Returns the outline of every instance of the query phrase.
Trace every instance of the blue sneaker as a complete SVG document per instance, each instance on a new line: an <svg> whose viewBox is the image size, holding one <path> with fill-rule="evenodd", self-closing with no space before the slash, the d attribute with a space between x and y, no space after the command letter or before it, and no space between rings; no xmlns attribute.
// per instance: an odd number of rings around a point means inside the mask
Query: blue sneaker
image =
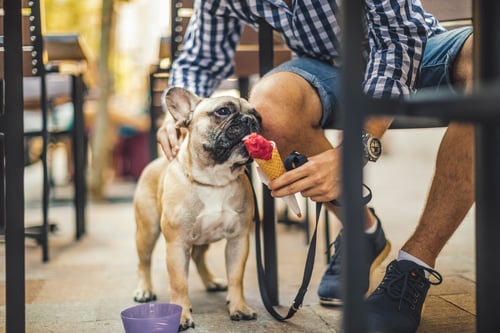
<svg viewBox="0 0 500 333"><path fill-rule="evenodd" d="M333 243L335 251L321 280L317 292L320 304L330 306L339 306L343 304L343 288L341 282L342 250L341 251L342 234L342 230ZM375 214L374 210L370 208L371 211L376 218L377 228L373 234L365 234L368 241L366 247L367 253L365 259L366 266L370 276L371 277L376 267L380 265L390 252L391 247L390 243L386 238L379 219ZM368 293L369 283L368 278L366 284L366 290Z"/></svg>
<svg viewBox="0 0 500 333"><path fill-rule="evenodd" d="M442 276L435 270L421 266L411 261L404 260L398 261L394 260L388 265L384 278L372 295L370 295L366 301L367 305L367 316L368 332L401 333L412 333L416 331L419 325L423 306L428 290L431 285L439 285L442 281ZM425 275L425 271L429 272L434 281L430 281Z"/></svg>

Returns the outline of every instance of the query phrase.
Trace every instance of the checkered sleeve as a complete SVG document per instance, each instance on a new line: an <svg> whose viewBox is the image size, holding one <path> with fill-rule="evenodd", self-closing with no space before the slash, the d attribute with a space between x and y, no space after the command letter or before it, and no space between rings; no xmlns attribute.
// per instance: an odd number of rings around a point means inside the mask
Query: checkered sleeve
<svg viewBox="0 0 500 333"><path fill-rule="evenodd" d="M183 87L203 97L210 96L222 81L232 75L234 71L233 57L242 32L242 25L240 21L226 14L222 1L212 0L195 1L193 14L187 27L182 46L182 52L172 65L170 76L169 85Z"/></svg>
<svg viewBox="0 0 500 333"><path fill-rule="evenodd" d="M402 98L413 92L428 34L428 27L425 23L424 11L419 0L365 0L370 50L364 82L364 90L368 95L379 98Z"/></svg>

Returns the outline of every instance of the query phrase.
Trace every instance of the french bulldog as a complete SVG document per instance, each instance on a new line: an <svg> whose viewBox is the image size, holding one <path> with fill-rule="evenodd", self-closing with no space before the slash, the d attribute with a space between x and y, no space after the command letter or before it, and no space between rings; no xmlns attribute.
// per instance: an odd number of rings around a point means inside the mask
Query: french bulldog
<svg viewBox="0 0 500 333"><path fill-rule="evenodd" d="M164 95L164 104L172 116L178 128L183 127L189 132L183 140L176 158L169 162L165 157L161 157L148 164L139 178L134 196L134 205L136 225L136 245L139 259L138 284L134 299L138 302L154 301L156 297L152 289L151 272L151 257L154 246L161 232L166 242L167 269L169 280L170 303L182 305L180 331L194 326L188 294L188 269L191 256L207 291L227 291L227 302L230 319L235 320L251 320L256 318L256 313L248 305L244 297L242 282L249 250L249 236L254 210L254 201L250 182L245 173L245 168L252 161L241 139L253 132L260 132L261 117L246 100L227 96L210 98L201 98L183 88L172 87ZM210 243L226 238L225 259L228 283L214 276L205 262L205 256Z"/></svg>

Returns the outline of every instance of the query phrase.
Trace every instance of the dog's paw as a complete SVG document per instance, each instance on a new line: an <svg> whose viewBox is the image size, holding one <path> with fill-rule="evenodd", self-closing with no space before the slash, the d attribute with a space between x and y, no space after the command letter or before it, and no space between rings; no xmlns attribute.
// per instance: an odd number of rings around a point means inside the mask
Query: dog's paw
<svg viewBox="0 0 500 333"><path fill-rule="evenodd" d="M195 328L195 324L192 318L186 318L183 320L181 320L181 323L179 327L179 331L184 331L190 328Z"/></svg>
<svg viewBox="0 0 500 333"><path fill-rule="evenodd" d="M247 305L245 304L244 304L239 307L236 308L232 308L229 304L230 310L230 319L235 321L246 320L253 320L257 318L257 315L255 311Z"/></svg>
<svg viewBox="0 0 500 333"><path fill-rule="evenodd" d="M206 285L206 290L209 292L213 292L226 291L228 287L227 288L227 284L225 280L216 278L212 281L208 282Z"/></svg>
<svg viewBox="0 0 500 333"><path fill-rule="evenodd" d="M152 291L138 290L137 290L134 295L134 301L141 303L145 303L147 302L154 301L158 298L157 297Z"/></svg>

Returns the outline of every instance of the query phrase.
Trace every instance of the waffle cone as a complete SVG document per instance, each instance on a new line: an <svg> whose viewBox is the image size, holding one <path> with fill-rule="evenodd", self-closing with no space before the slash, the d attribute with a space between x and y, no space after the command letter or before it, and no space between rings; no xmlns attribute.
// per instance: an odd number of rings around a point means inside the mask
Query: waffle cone
<svg viewBox="0 0 500 333"><path fill-rule="evenodd" d="M271 159L267 160L260 159L254 158L255 161L270 180L274 180L281 175L286 172L278 150L275 146L272 151L272 155Z"/></svg>

